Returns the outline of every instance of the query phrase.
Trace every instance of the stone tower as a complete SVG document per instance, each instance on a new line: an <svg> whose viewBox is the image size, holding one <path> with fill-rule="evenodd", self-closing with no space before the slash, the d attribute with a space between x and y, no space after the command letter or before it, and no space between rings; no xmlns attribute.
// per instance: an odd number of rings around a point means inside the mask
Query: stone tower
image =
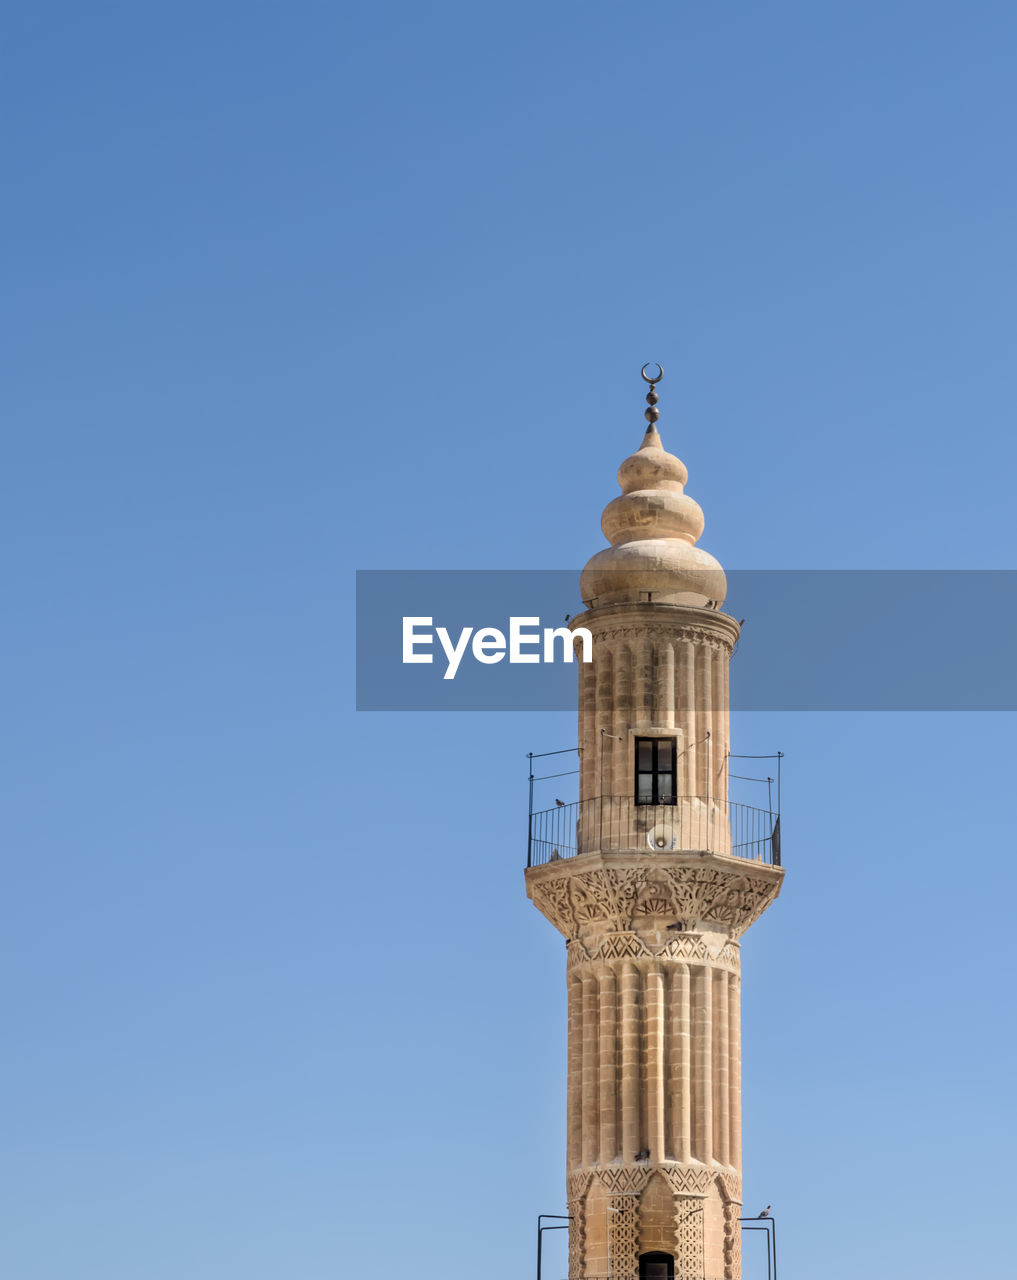
<svg viewBox="0 0 1017 1280"><path fill-rule="evenodd" d="M531 816L527 894L567 941L568 1034L567 1171L571 1280L739 1280L741 1196L740 937L779 894L782 876L777 815L728 802L729 710L728 667L740 626L721 611L727 584L720 563L695 545L705 525L700 506L684 492L688 470L660 442L656 388L651 382L646 437L617 473L622 493L604 509L602 528L611 545L590 559L579 582L586 611L570 623L591 631L593 662L579 664L580 801Z"/></svg>

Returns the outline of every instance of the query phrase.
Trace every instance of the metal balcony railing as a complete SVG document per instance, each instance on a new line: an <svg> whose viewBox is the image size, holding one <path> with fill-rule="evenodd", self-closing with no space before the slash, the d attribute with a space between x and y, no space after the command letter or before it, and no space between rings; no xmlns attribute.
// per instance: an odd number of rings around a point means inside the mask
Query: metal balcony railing
<svg viewBox="0 0 1017 1280"><path fill-rule="evenodd" d="M713 852L776 866L781 866L779 811L709 797L676 797L674 804L639 804L628 797L598 797L531 813L529 819L528 866L536 866L594 851L660 853L683 851Z"/></svg>

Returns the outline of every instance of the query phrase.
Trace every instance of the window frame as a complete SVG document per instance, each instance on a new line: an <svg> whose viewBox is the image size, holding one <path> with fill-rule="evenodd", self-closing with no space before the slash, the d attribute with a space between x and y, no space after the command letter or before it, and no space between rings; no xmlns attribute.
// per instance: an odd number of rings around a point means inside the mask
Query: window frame
<svg viewBox="0 0 1017 1280"><path fill-rule="evenodd" d="M633 787L634 803L640 807L666 806L673 807L677 802L677 764L678 760L677 741L676 736L660 735L634 736L634 768ZM640 748L643 744L650 744L652 751L652 762L649 774L652 780L650 799L640 798L639 778L648 771L639 769ZM671 768L663 771L659 765L659 746L662 742L669 744L671 751ZM661 773L671 773L671 793L669 799L661 799L659 781Z"/></svg>

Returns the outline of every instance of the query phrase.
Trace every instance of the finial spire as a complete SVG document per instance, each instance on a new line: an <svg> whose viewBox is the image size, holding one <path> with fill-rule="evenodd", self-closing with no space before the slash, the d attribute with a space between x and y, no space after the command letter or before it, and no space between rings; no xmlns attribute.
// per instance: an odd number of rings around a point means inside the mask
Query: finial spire
<svg viewBox="0 0 1017 1280"><path fill-rule="evenodd" d="M656 424L660 417L660 411L657 407L658 397L656 390L656 384L663 378L663 369L659 363L649 362L642 367L641 376L651 386L646 396L647 408L644 415L647 421L647 440L644 440L644 445L649 442L659 442ZM656 369L655 375L646 371Z"/></svg>

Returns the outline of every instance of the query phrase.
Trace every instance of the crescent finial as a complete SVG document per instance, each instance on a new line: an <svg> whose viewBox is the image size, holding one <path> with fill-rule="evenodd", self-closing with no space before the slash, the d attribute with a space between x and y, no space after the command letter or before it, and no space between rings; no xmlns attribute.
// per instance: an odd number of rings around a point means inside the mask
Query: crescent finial
<svg viewBox="0 0 1017 1280"><path fill-rule="evenodd" d="M655 431L655 425L660 416L660 411L657 407L659 397L656 392L656 384L663 377L663 368L659 363L649 362L642 367L641 376L650 385L646 400L648 406L644 415L648 424L647 433ZM648 375L647 370L652 367L656 369L655 377Z"/></svg>

